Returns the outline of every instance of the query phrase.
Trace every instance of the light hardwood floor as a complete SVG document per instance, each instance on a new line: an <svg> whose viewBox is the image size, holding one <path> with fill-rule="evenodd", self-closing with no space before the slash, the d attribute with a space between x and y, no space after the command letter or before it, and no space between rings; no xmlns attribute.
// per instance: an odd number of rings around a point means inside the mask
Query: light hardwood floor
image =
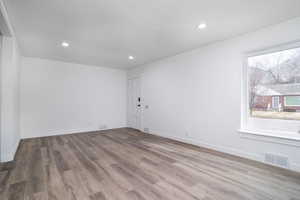
<svg viewBox="0 0 300 200"><path fill-rule="evenodd" d="M95 132L49 137L22 140L17 153L15 163L5 164L0 165L0 200L7 200L32 199L41 200L140 200L227 200L288 200L300 199L300 174L222 153L146 134L130 129L119 129Z"/></svg>

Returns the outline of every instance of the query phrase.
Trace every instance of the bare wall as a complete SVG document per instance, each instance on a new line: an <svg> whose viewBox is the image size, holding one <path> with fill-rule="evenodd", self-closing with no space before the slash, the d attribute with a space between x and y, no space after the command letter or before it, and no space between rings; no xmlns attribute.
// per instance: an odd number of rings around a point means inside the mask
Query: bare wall
<svg viewBox="0 0 300 200"><path fill-rule="evenodd" d="M20 123L19 112L20 114L19 105L19 91L20 87L19 83L20 73L20 57L18 47L15 38L11 37L3 37L1 50L2 54L1 63L1 76L0 78L1 82L0 87L1 85L1 136L1 161L4 162L13 160L15 153L17 149L20 138L19 121Z"/></svg>
<svg viewBox="0 0 300 200"><path fill-rule="evenodd" d="M91 66L34 58L23 57L22 61L21 70L21 134L22 138L37 137L78 132L90 131L111 128L117 128L126 126L126 72L122 70Z"/></svg>

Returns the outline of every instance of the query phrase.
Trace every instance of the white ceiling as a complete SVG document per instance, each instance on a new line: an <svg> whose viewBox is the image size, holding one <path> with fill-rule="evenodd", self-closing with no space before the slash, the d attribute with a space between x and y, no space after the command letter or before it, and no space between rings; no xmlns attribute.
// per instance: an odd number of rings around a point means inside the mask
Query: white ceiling
<svg viewBox="0 0 300 200"><path fill-rule="evenodd" d="M45 58L93 65L122 68L127 68L156 60L160 58L173 55L214 41L221 40L243 33L255 30L259 28L274 24L299 16L300 0L295 0L5 0L6 5L21 48L22 54L26 56ZM208 27L201 31L197 29L197 25L202 22L206 22ZM70 48L62 48L60 44L64 40L70 42ZM128 60L128 55L133 55L136 60Z"/></svg>

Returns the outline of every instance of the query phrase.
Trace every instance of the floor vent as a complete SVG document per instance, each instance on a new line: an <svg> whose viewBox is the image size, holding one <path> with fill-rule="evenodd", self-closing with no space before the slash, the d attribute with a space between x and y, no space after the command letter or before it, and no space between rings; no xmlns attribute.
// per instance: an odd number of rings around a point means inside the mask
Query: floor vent
<svg viewBox="0 0 300 200"><path fill-rule="evenodd" d="M289 166L288 159L289 158L284 156L272 154L267 153L266 155L265 153L265 162L270 164L286 168L290 167Z"/></svg>

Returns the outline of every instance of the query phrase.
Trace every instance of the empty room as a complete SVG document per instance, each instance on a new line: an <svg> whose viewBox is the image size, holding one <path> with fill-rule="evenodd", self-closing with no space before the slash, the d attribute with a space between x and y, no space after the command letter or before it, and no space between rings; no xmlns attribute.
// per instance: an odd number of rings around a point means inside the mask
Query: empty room
<svg viewBox="0 0 300 200"><path fill-rule="evenodd" d="M151 0L0 0L0 200L300 200L300 0L295 0Z"/></svg>

